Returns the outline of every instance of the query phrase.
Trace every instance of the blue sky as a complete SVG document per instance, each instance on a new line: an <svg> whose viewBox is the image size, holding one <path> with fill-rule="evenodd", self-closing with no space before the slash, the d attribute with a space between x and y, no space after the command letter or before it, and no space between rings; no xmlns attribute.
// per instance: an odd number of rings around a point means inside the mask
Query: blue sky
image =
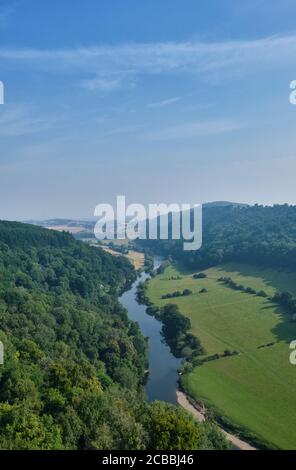
<svg viewBox="0 0 296 470"><path fill-rule="evenodd" d="M253 203L296 203L295 184L296 164L294 139L296 123L296 108L289 103L289 83L296 78L296 5L294 0L250 0L246 2L238 0L100 0L50 0L0 0L0 77L5 87L5 104L0 106L0 217L10 219L62 217L91 217L96 203L115 202L116 195L125 194L129 202L149 203L158 202L195 203L214 200L230 200Z"/></svg>

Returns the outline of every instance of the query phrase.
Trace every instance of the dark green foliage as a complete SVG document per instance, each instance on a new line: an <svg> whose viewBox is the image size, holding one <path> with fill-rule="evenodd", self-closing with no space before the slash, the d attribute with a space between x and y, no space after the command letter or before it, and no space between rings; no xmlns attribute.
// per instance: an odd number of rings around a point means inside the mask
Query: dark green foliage
<svg viewBox="0 0 296 470"><path fill-rule="evenodd" d="M262 297L267 298L268 296L266 292L262 290L261 290L257 292L257 296L260 297Z"/></svg>
<svg viewBox="0 0 296 470"><path fill-rule="evenodd" d="M179 307L175 304L166 304L160 311L159 317L163 324L162 331L164 338L169 345L176 356L190 358L190 356L194 357L200 355L202 352L202 348L197 337L192 335L189 331L191 327L191 321L179 311Z"/></svg>
<svg viewBox="0 0 296 470"><path fill-rule="evenodd" d="M183 296L187 296L192 294L192 291L189 289L184 289L182 293Z"/></svg>
<svg viewBox="0 0 296 470"><path fill-rule="evenodd" d="M147 427L151 436L149 446L151 449L162 450L172 449L173 450L195 450L203 448L212 449L228 449L229 446L225 438L214 424L209 423L200 425L194 419L181 409L165 403L159 402L154 402L150 409L149 417L147 421Z"/></svg>
<svg viewBox="0 0 296 470"><path fill-rule="evenodd" d="M145 402L142 385L147 365L147 345L137 325L129 320L126 312L117 301L118 294L135 279L135 272L130 263L123 257L113 257L99 249L90 247L76 240L68 233L59 233L38 227L18 223L0 222L0 339L4 345L5 357L4 365L0 367L0 449L143 449L152 444L152 427L148 425L151 414L150 406ZM184 433L184 427L169 431L168 445ZM204 437L194 443L195 447L210 438L205 431L200 431ZM157 431L153 428L153 439L158 439Z"/></svg>
<svg viewBox="0 0 296 470"><path fill-rule="evenodd" d="M186 333L190 329L191 325L190 324L190 320L179 312L178 306L174 304L168 304L163 307L161 315L161 320L162 318L164 336L165 336L167 340L171 341L176 339L181 335Z"/></svg>
<svg viewBox="0 0 296 470"><path fill-rule="evenodd" d="M151 274L153 273L154 265L154 260L153 256L152 256L147 253L145 253L144 268L146 272Z"/></svg>
<svg viewBox="0 0 296 470"><path fill-rule="evenodd" d="M296 206L282 205L266 206L239 206L230 204L225 206L203 206L203 247L197 251L183 251L183 240L137 240L136 243L164 256L171 256L185 265L188 269L202 269L225 262L244 262L267 267L280 267L296 269Z"/></svg>
<svg viewBox="0 0 296 470"><path fill-rule="evenodd" d="M137 298L137 302L140 304L144 304L148 306L151 306L151 303L149 299L146 294L147 294L148 280L139 283L137 287L137 295L136 293Z"/></svg>
<svg viewBox="0 0 296 470"><path fill-rule="evenodd" d="M177 291L170 293L162 295L161 299L166 299L178 297L187 296L192 294L192 291L189 289L185 289L181 292L182 291Z"/></svg>
<svg viewBox="0 0 296 470"><path fill-rule="evenodd" d="M202 294L204 293L207 293L209 291L205 288L203 288L198 292Z"/></svg>
<svg viewBox="0 0 296 470"><path fill-rule="evenodd" d="M135 279L134 269L125 258L117 258L77 241L69 234L58 233L33 226L16 223L0 222L0 301L1 337L5 350L5 363L0 369L0 448L84 448L87 444L86 433L93 433L92 424L83 416L81 405L92 397L108 397L111 389L119 385L138 392L147 365L146 356L146 343L137 326L129 321L126 312L118 303L117 296L125 286ZM93 426L106 426L105 419L101 414L101 420Z"/></svg>
<svg viewBox="0 0 296 470"><path fill-rule="evenodd" d="M197 273L192 276L194 280L195 279L203 279L207 277L207 275L205 273L201 272L202 273Z"/></svg>
<svg viewBox="0 0 296 470"><path fill-rule="evenodd" d="M250 287L245 287L242 285L236 283L232 278L228 277L222 277L218 279L218 282L221 282L232 289L236 290L252 295L256 295L260 297L267 297L267 294L263 291L262 290L257 292L256 290Z"/></svg>
<svg viewBox="0 0 296 470"><path fill-rule="evenodd" d="M277 303L284 307L291 315L295 315L296 313L296 299L291 293L287 292L278 292L273 296L272 300Z"/></svg>

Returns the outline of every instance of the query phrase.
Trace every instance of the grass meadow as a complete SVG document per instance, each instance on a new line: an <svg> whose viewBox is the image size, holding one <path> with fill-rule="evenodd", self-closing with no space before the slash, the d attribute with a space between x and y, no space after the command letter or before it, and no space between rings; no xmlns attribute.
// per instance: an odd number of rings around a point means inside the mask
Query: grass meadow
<svg viewBox="0 0 296 470"><path fill-rule="evenodd" d="M290 352L289 343L296 338L296 323L277 305L267 299L231 289L217 281L222 276L227 276L246 287L263 290L270 296L277 290L287 290L296 294L296 273L263 269L237 264L229 264L205 270L207 279L193 279L192 274L170 266L162 273L149 282L148 295L154 304L162 307L166 303L178 303L181 312L191 320L192 333L199 338L205 351L205 356L222 353L227 349L238 351L238 355L217 359L196 367L182 378L182 384L192 397L213 407L219 414L235 424L254 434L261 440L273 446L285 449L296 449L296 367L291 365L289 361ZM192 295L170 299L162 300L161 295L187 288L193 291ZM200 289L207 289L206 293L200 293Z"/></svg>

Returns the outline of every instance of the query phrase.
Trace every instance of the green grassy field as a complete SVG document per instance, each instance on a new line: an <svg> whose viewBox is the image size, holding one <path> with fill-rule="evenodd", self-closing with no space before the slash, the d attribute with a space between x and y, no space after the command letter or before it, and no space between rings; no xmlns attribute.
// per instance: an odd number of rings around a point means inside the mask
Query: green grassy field
<svg viewBox="0 0 296 470"><path fill-rule="evenodd" d="M183 377L183 384L191 396L212 405L219 413L234 423L256 434L258 438L275 446L286 449L296 448L296 367L289 364L289 342L296 338L296 322L292 322L289 315L267 299L233 290L217 281L220 276L229 276L238 283L258 290L263 289L270 295L276 290L288 290L296 294L296 273L274 271L235 264L230 264L206 270L207 278L194 280L191 273L185 273L172 267L167 268L165 272L149 282L148 295L154 304L161 306L167 303L177 303L182 313L190 318L193 332L200 340L207 355L222 353L227 349L239 351L239 355L218 359L194 368L192 372ZM162 300L161 295L185 288L192 290L191 296ZM275 345L259 349L257 347L275 342ZM206 288L208 293L199 294L201 288ZM180 275L179 281L169 279Z"/></svg>

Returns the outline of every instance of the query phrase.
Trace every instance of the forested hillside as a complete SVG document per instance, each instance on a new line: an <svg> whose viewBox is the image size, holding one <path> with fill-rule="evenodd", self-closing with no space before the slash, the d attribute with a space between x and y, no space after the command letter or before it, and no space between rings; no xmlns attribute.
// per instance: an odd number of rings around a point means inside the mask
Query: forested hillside
<svg viewBox="0 0 296 470"><path fill-rule="evenodd" d="M0 339L4 345L4 365L0 365L0 449L139 449L143 448L172 449L224 448L227 443L213 424L200 425L180 409L163 403L147 404L144 397L143 384L144 371L147 367L147 347L137 325L129 321L126 312L116 300L121 290L135 278L135 272L130 263L123 257L113 257L96 248L92 248L76 240L69 234L50 231L34 226L8 222L0 222Z"/></svg>
<svg viewBox="0 0 296 470"><path fill-rule="evenodd" d="M234 261L252 263L267 267L284 267L292 269L296 269L296 206L283 205L267 206L242 206L230 204L223 206L203 206L203 244L201 249L197 251L183 251L183 240L153 240L137 241L138 244L166 256L170 255L182 262L189 268L205 268L224 262Z"/></svg>

